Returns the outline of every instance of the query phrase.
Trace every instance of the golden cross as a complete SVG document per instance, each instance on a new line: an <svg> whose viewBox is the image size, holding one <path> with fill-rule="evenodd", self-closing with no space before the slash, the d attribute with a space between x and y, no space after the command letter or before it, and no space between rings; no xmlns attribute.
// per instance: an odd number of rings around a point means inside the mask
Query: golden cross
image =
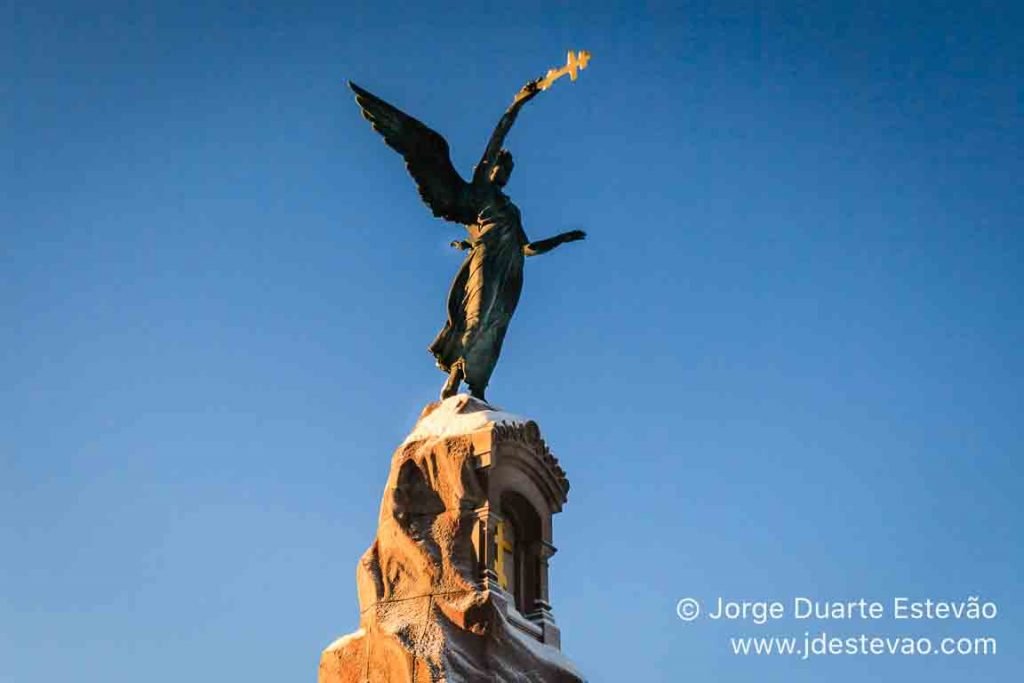
<svg viewBox="0 0 1024 683"><path fill-rule="evenodd" d="M512 553L514 550L513 544L508 540L505 534L505 523L498 520L496 528L496 543L497 551L495 561L495 571L497 575L499 583L504 589L509 590L509 581L505 569L504 555L505 551Z"/></svg>
<svg viewBox="0 0 1024 683"><path fill-rule="evenodd" d="M567 61L566 65L558 69L550 69L537 86L542 90L546 90L559 78L567 73L572 81L576 80L578 75L578 71L585 69L591 57L590 53L582 50L575 53L570 50L567 55Z"/></svg>

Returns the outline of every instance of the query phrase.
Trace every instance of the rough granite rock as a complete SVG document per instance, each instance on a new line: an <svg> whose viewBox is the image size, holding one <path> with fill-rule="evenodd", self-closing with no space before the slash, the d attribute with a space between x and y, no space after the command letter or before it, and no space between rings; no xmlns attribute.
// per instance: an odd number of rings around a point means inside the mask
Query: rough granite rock
<svg viewBox="0 0 1024 683"><path fill-rule="evenodd" d="M410 436L394 453L381 507L376 538L357 566L357 584L361 615L359 630L332 643L322 652L318 683L432 683L493 682L574 683L584 680L557 648L540 643L510 623L500 591L489 590L478 560L478 510L486 501L486 482L476 466L472 438L451 428L454 420L463 419L466 413L480 412L485 405L462 395L428 407ZM452 411L452 420L435 414L432 423L444 422L440 429L425 423L434 409ZM515 416L499 415L503 422Z"/></svg>

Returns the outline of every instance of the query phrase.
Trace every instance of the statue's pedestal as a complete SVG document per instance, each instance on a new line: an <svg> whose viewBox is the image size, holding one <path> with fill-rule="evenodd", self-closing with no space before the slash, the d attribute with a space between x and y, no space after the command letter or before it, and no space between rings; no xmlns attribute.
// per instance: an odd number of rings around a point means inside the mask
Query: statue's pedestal
<svg viewBox="0 0 1024 683"><path fill-rule="evenodd" d="M561 467L548 450L534 422L494 410L484 403L461 394L427 408L414 429L394 454L381 506L377 536L356 569L361 629L332 643L321 656L319 683L454 683L497 682L574 683L584 680L560 650L560 637L549 603L547 565L556 548L551 543L551 519L564 503L569 486Z"/></svg>

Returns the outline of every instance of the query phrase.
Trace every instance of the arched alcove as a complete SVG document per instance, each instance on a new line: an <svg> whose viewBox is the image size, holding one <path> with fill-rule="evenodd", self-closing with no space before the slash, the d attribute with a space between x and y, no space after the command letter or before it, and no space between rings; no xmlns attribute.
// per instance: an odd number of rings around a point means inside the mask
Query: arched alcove
<svg viewBox="0 0 1024 683"><path fill-rule="evenodd" d="M527 422L519 424L494 424L473 434L473 448L477 461L477 471L488 501L475 511L479 521L476 533L482 582L496 592L495 600L514 626L543 643L559 648L560 636L550 605L548 577L550 559L557 550L552 543L552 516L562 510L570 486L564 472L546 446L535 423Z"/></svg>
<svg viewBox="0 0 1024 683"><path fill-rule="evenodd" d="M525 497L515 491L506 491L501 495L500 504L497 558L499 581L504 589L513 596L515 606L520 614L527 615L533 611L537 599L541 596L539 551L542 538L541 517Z"/></svg>

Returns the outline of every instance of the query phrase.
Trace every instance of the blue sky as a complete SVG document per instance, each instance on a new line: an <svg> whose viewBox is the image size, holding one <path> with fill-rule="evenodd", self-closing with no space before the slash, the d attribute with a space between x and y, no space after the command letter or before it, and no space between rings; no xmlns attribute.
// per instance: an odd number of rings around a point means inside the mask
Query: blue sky
<svg viewBox="0 0 1024 683"><path fill-rule="evenodd" d="M487 395L496 405L537 419L573 483L568 506L556 521L551 595L567 653L593 681L1007 681L1022 670L1021 564L1024 410L1022 34L1024 18L1018 3L530 3L401 6L378 3L5 3L2 12L2 272L0 345L0 681L5 683L313 680L320 648L358 625L353 567L372 537L390 454L444 381L425 349L444 321L444 296L461 257L446 246L462 232L429 216L397 156L366 126L343 83L351 78L446 135L457 167L468 175L498 117L521 84L563 61L567 48L590 50L594 60L576 83L561 82L529 104L507 141L518 162L509 189L534 240L579 226L590 238L528 262L524 295ZM997 657L742 658L727 651L731 635L802 635L807 626L788 620L770 628L677 620L674 603L689 594L700 599L987 598L1001 609L992 623L814 624L811 632L987 636L1000 639Z"/></svg>

